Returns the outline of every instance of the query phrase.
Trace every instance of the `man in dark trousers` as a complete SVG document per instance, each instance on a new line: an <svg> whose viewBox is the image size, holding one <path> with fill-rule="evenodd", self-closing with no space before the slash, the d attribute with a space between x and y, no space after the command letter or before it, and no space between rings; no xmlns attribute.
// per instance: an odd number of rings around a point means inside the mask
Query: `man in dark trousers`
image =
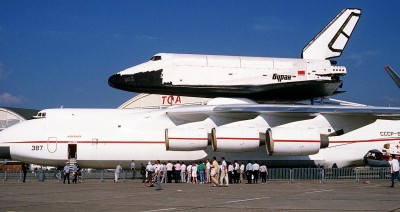
<svg viewBox="0 0 400 212"><path fill-rule="evenodd" d="M23 176L23 183L25 183L26 179L27 172L28 166L27 164L23 163L22 162L21 170L22 168Z"/></svg>
<svg viewBox="0 0 400 212"><path fill-rule="evenodd" d="M246 166L246 172L248 184L251 184L252 182L253 169L253 165L252 165L250 160L249 160L247 165Z"/></svg>
<svg viewBox="0 0 400 212"><path fill-rule="evenodd" d="M140 173L142 177L142 183L145 183L146 177L146 168L143 164L142 162L141 164Z"/></svg>
<svg viewBox="0 0 400 212"><path fill-rule="evenodd" d="M70 178L69 180L70 170L69 163L66 163L66 164L64 168L64 179L63 183L65 184L66 179L68 179L68 184L70 184Z"/></svg>

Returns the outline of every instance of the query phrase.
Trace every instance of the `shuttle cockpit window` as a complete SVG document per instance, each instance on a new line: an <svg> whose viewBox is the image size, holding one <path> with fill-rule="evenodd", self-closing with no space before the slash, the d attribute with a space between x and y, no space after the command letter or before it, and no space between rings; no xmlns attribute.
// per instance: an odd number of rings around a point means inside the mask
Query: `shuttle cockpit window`
<svg viewBox="0 0 400 212"><path fill-rule="evenodd" d="M149 59L152 61L157 61L162 59L161 56L153 56L153 57Z"/></svg>

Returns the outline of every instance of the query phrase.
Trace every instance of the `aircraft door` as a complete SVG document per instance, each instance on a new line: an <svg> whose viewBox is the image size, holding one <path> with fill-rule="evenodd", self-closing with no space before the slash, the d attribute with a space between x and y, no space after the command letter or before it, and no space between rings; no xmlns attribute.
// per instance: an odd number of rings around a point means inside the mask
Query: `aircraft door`
<svg viewBox="0 0 400 212"><path fill-rule="evenodd" d="M57 149L57 138L55 137L49 137L47 143L47 148L50 153L55 153Z"/></svg>
<svg viewBox="0 0 400 212"><path fill-rule="evenodd" d="M73 159L77 159L77 144L68 144L68 159L75 158Z"/></svg>

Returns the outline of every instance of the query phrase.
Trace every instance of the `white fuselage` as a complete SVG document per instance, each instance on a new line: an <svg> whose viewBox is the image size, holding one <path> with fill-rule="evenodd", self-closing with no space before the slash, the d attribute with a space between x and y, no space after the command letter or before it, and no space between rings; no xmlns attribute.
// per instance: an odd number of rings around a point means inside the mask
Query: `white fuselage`
<svg viewBox="0 0 400 212"><path fill-rule="evenodd" d="M132 92L190 96L213 98L220 97L248 98L253 100L286 101L306 100L333 95L342 84L340 76L346 75L346 68L342 66L332 66L329 60L279 58L211 55L160 53L152 57L149 61L127 69L111 76L108 81L110 86L119 89Z"/></svg>
<svg viewBox="0 0 400 212"><path fill-rule="evenodd" d="M268 127L281 127L285 129L301 128L305 130L312 129L323 132L335 127L337 123L347 133L329 138L329 147L322 149L316 154L301 156L269 156L264 145L253 151L236 153L222 152L214 152L209 146L205 150L183 151L166 151L165 133L166 129L176 127L176 125L167 114L168 110L87 109L52 109L43 111L47 113L45 118L37 119L24 122L9 128L0 133L0 148L9 147L12 159L43 165L62 166L70 157L75 157L81 167L102 168L114 168L119 162L127 169L131 160L142 162L158 160L165 161L195 161L215 156L219 157L224 156L228 160L249 160L266 161L271 165L275 164L279 166L296 166L310 164L317 164L329 166L336 162L339 166L346 166L361 165L363 157L370 149L382 149L384 143L399 143L400 138L399 121L387 120L358 120L354 117L335 119L319 115L312 119L295 121L275 121L273 117L269 119ZM247 123L256 122L258 118L236 122L228 121L227 128L233 124L247 129ZM211 131L212 124L202 124L206 129ZM396 132L396 134L386 134L381 132ZM185 127L194 127L193 122ZM76 154L71 156L71 147ZM217 127L224 127L223 123ZM274 142L288 142L283 140ZM261 129L266 126L257 126ZM347 125L344 121L349 121Z"/></svg>
<svg viewBox="0 0 400 212"><path fill-rule="evenodd" d="M185 85L214 85L218 86L247 85L257 85L274 84L282 82L294 82L310 80L331 80L331 76L336 75L346 75L346 68L342 66L332 66L329 60L313 60L282 58L260 57L232 56L214 55L183 54L161 53L154 56L160 58L157 60L152 60L132 67L118 73L121 75L131 75L142 72L145 72L163 69L162 84L169 83L176 86Z"/></svg>

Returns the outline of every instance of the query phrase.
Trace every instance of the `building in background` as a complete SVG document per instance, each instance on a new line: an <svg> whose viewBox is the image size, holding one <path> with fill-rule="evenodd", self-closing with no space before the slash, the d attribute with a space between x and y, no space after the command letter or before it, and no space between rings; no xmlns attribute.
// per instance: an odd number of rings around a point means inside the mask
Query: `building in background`
<svg viewBox="0 0 400 212"><path fill-rule="evenodd" d="M211 99L207 98L196 97L180 96L167 95L149 94L142 93L130 99L117 108L122 109L162 109L170 106L183 105L204 105Z"/></svg>
<svg viewBox="0 0 400 212"><path fill-rule="evenodd" d="M29 109L16 108L4 107L5 108L0 108L0 131L4 130L4 129L21 122L27 120L31 119L37 114L39 110Z"/></svg>

